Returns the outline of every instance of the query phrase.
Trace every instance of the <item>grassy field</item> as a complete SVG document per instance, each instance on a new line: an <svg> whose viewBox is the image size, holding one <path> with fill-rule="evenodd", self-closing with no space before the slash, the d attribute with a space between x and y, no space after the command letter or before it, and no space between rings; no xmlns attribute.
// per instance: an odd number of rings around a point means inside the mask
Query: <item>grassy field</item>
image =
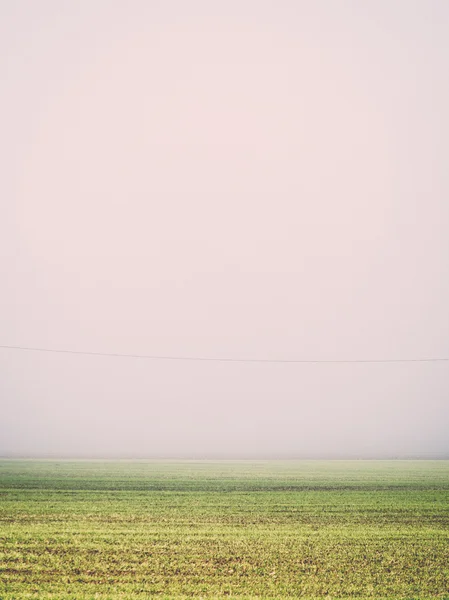
<svg viewBox="0 0 449 600"><path fill-rule="evenodd" d="M0 598L87 599L145 598L155 594L162 598L202 597L275 598L449 598L449 461L258 461L213 462L135 461L38 461L4 460L0 462Z"/></svg>

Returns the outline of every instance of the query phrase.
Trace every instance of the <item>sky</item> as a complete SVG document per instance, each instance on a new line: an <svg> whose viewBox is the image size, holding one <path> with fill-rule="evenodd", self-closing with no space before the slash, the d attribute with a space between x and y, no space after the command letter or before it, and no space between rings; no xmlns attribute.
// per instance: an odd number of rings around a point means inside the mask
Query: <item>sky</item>
<svg viewBox="0 0 449 600"><path fill-rule="evenodd" d="M449 358L449 3L445 0L189 0L67 0L0 0L0 345L105 353L268 360L372 360ZM48 353L0 348L0 456L234 457L364 457L449 456L449 362L371 363L279 363L199 362Z"/></svg>

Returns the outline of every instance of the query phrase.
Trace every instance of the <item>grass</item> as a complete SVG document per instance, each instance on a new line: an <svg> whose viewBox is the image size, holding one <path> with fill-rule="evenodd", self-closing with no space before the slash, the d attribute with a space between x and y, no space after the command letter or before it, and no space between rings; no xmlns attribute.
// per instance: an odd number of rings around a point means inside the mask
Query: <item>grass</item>
<svg viewBox="0 0 449 600"><path fill-rule="evenodd" d="M449 461L217 461L40 461L4 460L0 462L0 599L5 600L28 598L59 599L122 599L157 595L161 598L330 598L449 599Z"/></svg>

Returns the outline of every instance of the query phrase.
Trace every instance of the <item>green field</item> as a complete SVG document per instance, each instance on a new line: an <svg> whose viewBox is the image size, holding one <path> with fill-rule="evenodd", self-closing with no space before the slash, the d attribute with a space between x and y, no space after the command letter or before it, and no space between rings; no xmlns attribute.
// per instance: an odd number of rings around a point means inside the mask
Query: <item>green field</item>
<svg viewBox="0 0 449 600"><path fill-rule="evenodd" d="M277 598L449 598L449 461L119 461L1 460L0 465L0 598L110 599L158 596L162 598L200 597Z"/></svg>

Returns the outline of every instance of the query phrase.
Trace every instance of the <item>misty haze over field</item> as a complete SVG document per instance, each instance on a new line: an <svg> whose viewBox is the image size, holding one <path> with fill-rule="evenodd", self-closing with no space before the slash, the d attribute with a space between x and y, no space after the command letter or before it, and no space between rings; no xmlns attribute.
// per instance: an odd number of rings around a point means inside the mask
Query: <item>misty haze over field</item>
<svg viewBox="0 0 449 600"><path fill-rule="evenodd" d="M109 1L5 0L0 3L0 209L0 345L94 352L214 358L293 360L381 360L449 357L449 3L445 0L279 0ZM95 456L296 457L449 456L449 362L365 363L260 363L200 362L46 353L0 348L0 456Z"/></svg>

